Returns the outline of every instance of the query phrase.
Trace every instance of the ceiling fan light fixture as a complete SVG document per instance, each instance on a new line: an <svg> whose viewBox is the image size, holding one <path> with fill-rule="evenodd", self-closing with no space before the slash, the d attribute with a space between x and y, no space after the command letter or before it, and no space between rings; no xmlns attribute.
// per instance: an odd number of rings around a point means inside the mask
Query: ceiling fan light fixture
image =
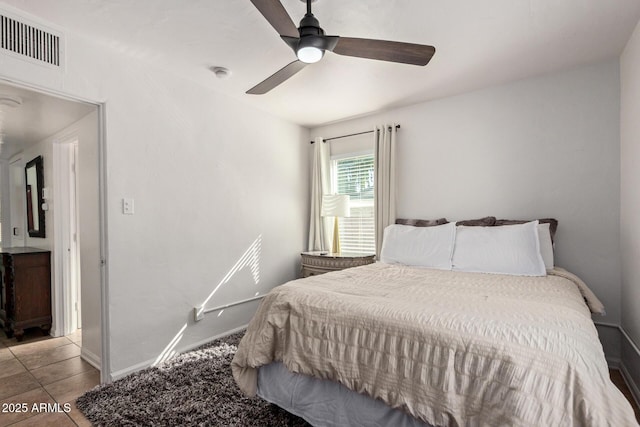
<svg viewBox="0 0 640 427"><path fill-rule="evenodd" d="M323 35L323 31L319 28L315 28L317 34L304 35L297 39L297 43L293 42L294 49L299 60L308 64L315 63L321 60L324 55L326 47L326 43Z"/></svg>
<svg viewBox="0 0 640 427"><path fill-rule="evenodd" d="M324 54L323 50L314 46L308 46L304 47L300 47L296 53L299 60L305 63L315 63L321 60Z"/></svg>

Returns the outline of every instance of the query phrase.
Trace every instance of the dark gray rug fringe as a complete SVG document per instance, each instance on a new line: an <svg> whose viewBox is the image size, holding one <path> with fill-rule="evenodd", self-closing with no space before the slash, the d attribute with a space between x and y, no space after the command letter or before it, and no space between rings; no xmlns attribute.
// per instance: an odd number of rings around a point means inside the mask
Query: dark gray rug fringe
<svg viewBox="0 0 640 427"><path fill-rule="evenodd" d="M140 371L109 384L97 386L77 399L76 405L95 426L257 426L263 427L278 426L298 427L309 426L305 421L259 398L248 398L241 393L232 377L230 365L244 331L217 340L193 351L175 357L163 364Z"/></svg>

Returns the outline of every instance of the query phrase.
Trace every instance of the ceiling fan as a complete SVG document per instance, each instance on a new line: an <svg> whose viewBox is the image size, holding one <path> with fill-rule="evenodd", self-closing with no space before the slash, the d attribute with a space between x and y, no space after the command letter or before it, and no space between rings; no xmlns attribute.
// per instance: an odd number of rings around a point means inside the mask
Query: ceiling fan
<svg viewBox="0 0 640 427"><path fill-rule="evenodd" d="M285 43L293 49L298 59L290 63L245 93L250 94L265 94L297 73L309 64L317 62L321 59L326 51L342 55L423 66L427 64L435 53L435 48L431 46L391 41L333 36L326 36L318 21L312 13L311 6L312 0L306 0L307 12L297 28L279 0L250 0L254 5L278 33Z"/></svg>

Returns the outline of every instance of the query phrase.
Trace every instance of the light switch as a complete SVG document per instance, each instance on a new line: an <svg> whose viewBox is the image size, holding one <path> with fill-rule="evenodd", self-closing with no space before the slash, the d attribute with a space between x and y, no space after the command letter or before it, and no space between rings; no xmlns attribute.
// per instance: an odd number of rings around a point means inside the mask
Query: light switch
<svg viewBox="0 0 640 427"><path fill-rule="evenodd" d="M134 200L131 198L123 198L123 214L127 214L130 215L134 214Z"/></svg>

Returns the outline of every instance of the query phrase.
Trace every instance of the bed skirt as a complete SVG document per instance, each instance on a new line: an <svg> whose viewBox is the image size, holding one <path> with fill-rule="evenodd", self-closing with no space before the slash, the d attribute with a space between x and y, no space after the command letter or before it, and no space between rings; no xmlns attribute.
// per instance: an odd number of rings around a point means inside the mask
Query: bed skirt
<svg viewBox="0 0 640 427"><path fill-rule="evenodd" d="M342 426L365 427L433 427L401 411L390 407L383 402L355 392L336 382L314 378L303 374L291 373L281 362L274 362L259 368L258 373L258 387L257 394L266 401L275 404L289 412L304 419L315 427Z"/></svg>

